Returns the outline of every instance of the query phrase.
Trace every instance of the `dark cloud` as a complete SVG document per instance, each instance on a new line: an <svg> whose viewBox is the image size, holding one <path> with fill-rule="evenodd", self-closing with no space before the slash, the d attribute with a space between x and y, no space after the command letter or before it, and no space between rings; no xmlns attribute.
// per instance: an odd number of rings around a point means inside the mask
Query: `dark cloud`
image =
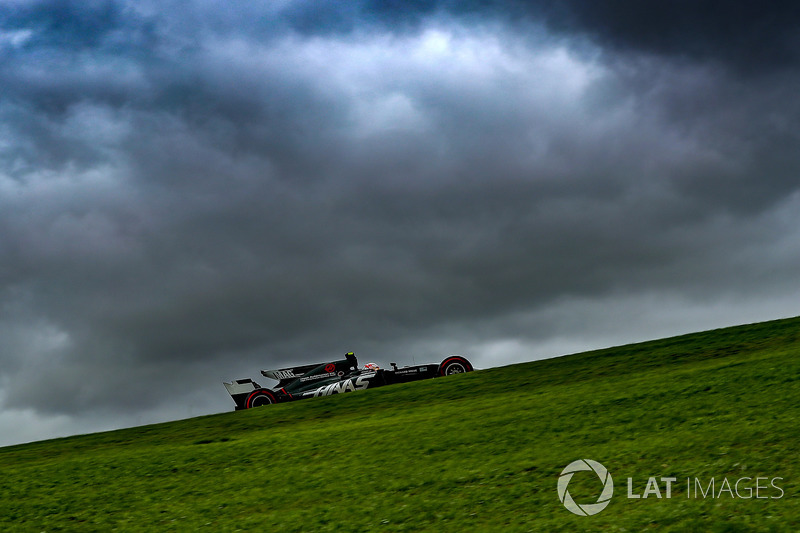
<svg viewBox="0 0 800 533"><path fill-rule="evenodd" d="M134 421L140 412L161 419L229 408L220 380L251 374L260 367L323 359L349 349L381 361L433 360L463 350L482 367L714 324L785 314L797 282L798 256L798 75L791 60L777 58L756 76L743 67L753 62L726 45L741 15L729 12L726 33L709 33L690 42L641 39L623 4L553 4L424 3L396 5L320 3L319 10L297 1L271 6L196 4L8 4L0 33L0 286L0 394L8 421L30 408L33 418L67 416ZM679 15L639 19L662 34L701 24L701 12L689 7ZM751 315L719 302L753 303ZM698 319L709 308L717 318Z"/></svg>
<svg viewBox="0 0 800 533"><path fill-rule="evenodd" d="M459 17L475 24L486 23L488 17L516 27L532 23L544 24L553 32L570 36L583 35L605 48L617 52L649 53L694 61L716 61L744 72L759 72L780 68L797 66L800 55L800 6L788 0L768 3L744 2L731 3L720 0L663 0L651 2L632 0L614 0L603 2L576 0L547 1L481 0L458 1L444 0L418 0L409 2L364 1L352 4L347 10L337 9L337 2L323 2L313 5L293 4L281 13L287 24L296 30L308 33L347 32L359 31L359 23L387 26L395 30L415 30L432 17Z"/></svg>
<svg viewBox="0 0 800 533"><path fill-rule="evenodd" d="M548 18L553 27L567 32L578 31L585 32L601 44L617 50L642 51L699 61L719 61L745 71L759 71L798 66L800 32L800 8L795 2L783 1L768 3L743 2L733 3L716 0L698 1L685 0L673 1L639 2L630 0L613 0L609 2L589 2L575 1L562 3L558 13Z"/></svg>
<svg viewBox="0 0 800 533"><path fill-rule="evenodd" d="M92 49L100 45L111 35L125 24L120 5L112 0L86 1L71 1L50 0L29 2L6 2L0 9L3 30L23 29L31 31L32 35L27 45L30 49L45 46L55 46L75 51L84 48Z"/></svg>

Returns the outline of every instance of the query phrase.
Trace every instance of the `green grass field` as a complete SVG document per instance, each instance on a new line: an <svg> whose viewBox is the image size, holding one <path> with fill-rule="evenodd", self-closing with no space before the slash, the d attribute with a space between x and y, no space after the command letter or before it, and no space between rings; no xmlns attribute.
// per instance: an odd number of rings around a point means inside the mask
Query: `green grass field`
<svg viewBox="0 0 800 533"><path fill-rule="evenodd" d="M800 531L800 318L747 325L475 372L452 377L113 432L66 438L0 449L0 531ZM556 488L559 474L570 461L584 458L600 461L614 477L615 493L607 508L594 516L575 516L560 503ZM687 478L700 480L704 490L713 477L718 488L725 478L732 484L740 478L739 494L765 477L758 498L724 492L719 497L687 495ZM568 489L578 503L593 503L603 486L592 472L578 472ZM633 492L641 495L650 476L676 478L671 497L627 498L627 478L633 478Z"/></svg>

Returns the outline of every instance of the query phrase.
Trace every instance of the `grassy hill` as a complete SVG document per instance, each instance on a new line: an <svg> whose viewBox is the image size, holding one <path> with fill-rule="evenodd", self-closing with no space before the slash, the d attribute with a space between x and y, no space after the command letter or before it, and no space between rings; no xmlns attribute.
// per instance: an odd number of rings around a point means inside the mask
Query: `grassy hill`
<svg viewBox="0 0 800 533"><path fill-rule="evenodd" d="M0 531L11 531L309 531L798 531L800 520L800 318L718 330L475 372L465 375L145 427L0 448ZM565 465L586 457L606 465L616 485L609 507L594 516L575 516L560 503L555 485ZM592 472L578 472L568 489L578 503L594 503L603 485ZM662 497L628 498L627 478L632 478L632 494L642 495L650 476L657 477ZM662 477L675 477L670 500L665 497ZM715 494L726 478L730 490ZM697 479L707 497L696 494ZM741 479L738 495L731 488Z"/></svg>

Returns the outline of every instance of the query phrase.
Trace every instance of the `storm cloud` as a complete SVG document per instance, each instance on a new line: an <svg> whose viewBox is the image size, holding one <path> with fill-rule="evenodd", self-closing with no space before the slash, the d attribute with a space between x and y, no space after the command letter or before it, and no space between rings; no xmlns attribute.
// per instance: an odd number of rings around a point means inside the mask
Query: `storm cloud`
<svg viewBox="0 0 800 533"><path fill-rule="evenodd" d="M20 1L0 8L0 444L226 410L233 406L219 381L254 375L262 368L328 359L350 350L378 363L436 360L460 351L484 367L724 325L796 315L800 264L800 185L798 17L790 3L734 8L718 2L359 2L187 3Z"/></svg>

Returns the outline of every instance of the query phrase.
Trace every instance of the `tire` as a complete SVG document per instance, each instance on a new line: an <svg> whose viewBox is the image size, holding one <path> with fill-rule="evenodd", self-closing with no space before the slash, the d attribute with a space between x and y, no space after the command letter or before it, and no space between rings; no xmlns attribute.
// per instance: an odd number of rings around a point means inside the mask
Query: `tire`
<svg viewBox="0 0 800 533"><path fill-rule="evenodd" d="M278 403L274 394L268 389L257 389L248 396L245 402L244 408L247 409Z"/></svg>
<svg viewBox="0 0 800 533"><path fill-rule="evenodd" d="M473 368L470 362L466 359L460 356L451 356L447 358L440 364L438 374L441 376L445 376L473 371Z"/></svg>

